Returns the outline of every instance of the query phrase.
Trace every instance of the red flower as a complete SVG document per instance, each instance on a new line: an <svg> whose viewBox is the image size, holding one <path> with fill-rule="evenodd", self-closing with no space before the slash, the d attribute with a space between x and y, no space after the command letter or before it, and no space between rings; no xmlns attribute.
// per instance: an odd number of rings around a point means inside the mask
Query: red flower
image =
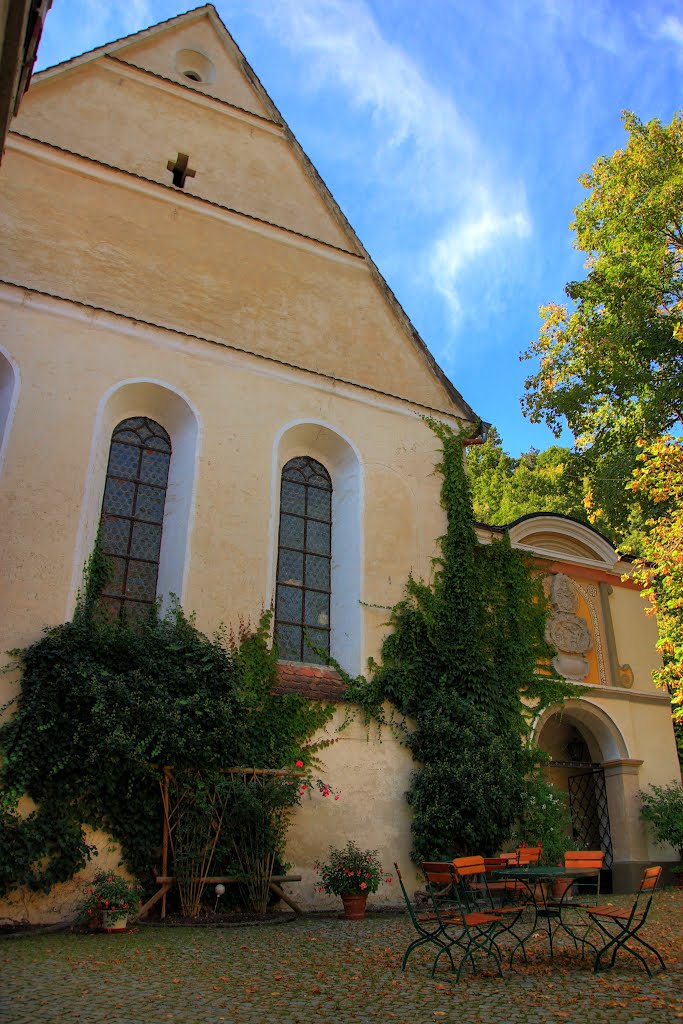
<svg viewBox="0 0 683 1024"><path fill-rule="evenodd" d="M304 766L304 762L300 759L296 761L296 767L301 768Z"/></svg>
<svg viewBox="0 0 683 1024"><path fill-rule="evenodd" d="M367 884L365 882L361 882L360 885L360 889L363 890L367 888Z"/></svg>

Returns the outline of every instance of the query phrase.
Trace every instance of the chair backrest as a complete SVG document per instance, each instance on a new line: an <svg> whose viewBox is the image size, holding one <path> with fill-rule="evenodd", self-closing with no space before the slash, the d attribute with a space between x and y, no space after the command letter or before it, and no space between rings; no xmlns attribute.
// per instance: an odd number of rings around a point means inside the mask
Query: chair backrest
<svg viewBox="0 0 683 1024"><path fill-rule="evenodd" d="M415 926L419 930L419 925L413 904L406 890L397 862L394 862L394 866L396 873L408 912L412 921Z"/></svg>
<svg viewBox="0 0 683 1024"><path fill-rule="evenodd" d="M583 851L566 851L564 857L564 866L570 868L588 868L600 870L603 866L604 856L604 852L600 850L596 851Z"/></svg>
<svg viewBox="0 0 683 1024"><path fill-rule="evenodd" d="M482 856L472 856L468 857L454 858L452 864L458 878L462 878L474 875L483 875L485 872L485 858Z"/></svg>
<svg viewBox="0 0 683 1024"><path fill-rule="evenodd" d="M629 928L634 919L637 919L639 928L644 923L649 911L655 889L659 881L662 871L661 866L654 866L645 869L642 876L640 885L633 904L629 921Z"/></svg>
<svg viewBox="0 0 683 1024"><path fill-rule="evenodd" d="M530 864L536 864L539 862L542 850L542 844L534 847L521 847L517 850L519 857L518 863L521 865Z"/></svg>
<svg viewBox="0 0 683 1024"><path fill-rule="evenodd" d="M508 867L511 863L506 856L501 855L496 857L484 857L484 869L486 873L488 873ZM516 855L512 863L517 864Z"/></svg>
<svg viewBox="0 0 683 1024"><path fill-rule="evenodd" d="M440 889L449 888L453 883L453 879L450 868L450 862L424 862L421 866L423 872L429 885L433 889Z"/></svg>
<svg viewBox="0 0 683 1024"><path fill-rule="evenodd" d="M662 872L661 866L654 866L645 869L642 878L639 893L652 890L656 888Z"/></svg>
<svg viewBox="0 0 683 1024"><path fill-rule="evenodd" d="M519 849L514 851L500 854L500 859L504 861L506 866L517 866L519 863Z"/></svg>
<svg viewBox="0 0 683 1024"><path fill-rule="evenodd" d="M600 872L603 868L604 852L600 850L582 851L565 851L564 864L566 868L595 869L596 876L581 877L574 880L572 890L574 896L596 898L600 893Z"/></svg>

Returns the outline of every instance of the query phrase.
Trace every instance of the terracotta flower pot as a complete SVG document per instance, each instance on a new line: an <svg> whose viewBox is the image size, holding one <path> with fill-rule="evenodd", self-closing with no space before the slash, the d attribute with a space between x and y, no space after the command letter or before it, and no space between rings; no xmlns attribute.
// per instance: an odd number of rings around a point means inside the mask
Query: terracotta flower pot
<svg viewBox="0 0 683 1024"><path fill-rule="evenodd" d="M126 932L128 924L128 911L118 912L103 912L102 917L102 930L108 933L119 932Z"/></svg>
<svg viewBox="0 0 683 1024"><path fill-rule="evenodd" d="M551 893L553 898L557 899L561 899L569 889L571 889L573 885L573 879L554 879L551 884Z"/></svg>
<svg viewBox="0 0 683 1024"><path fill-rule="evenodd" d="M343 918L353 920L359 920L365 918L367 897L367 893L357 893L355 894L344 894L341 896L344 906L344 911Z"/></svg>

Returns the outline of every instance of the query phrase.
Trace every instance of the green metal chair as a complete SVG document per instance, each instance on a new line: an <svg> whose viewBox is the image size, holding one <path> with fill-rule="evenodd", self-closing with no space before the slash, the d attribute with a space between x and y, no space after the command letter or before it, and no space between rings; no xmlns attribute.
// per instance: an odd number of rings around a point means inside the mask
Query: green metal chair
<svg viewBox="0 0 683 1024"><path fill-rule="evenodd" d="M441 916L434 913L421 913L416 910L406 890L398 864L394 861L394 866L404 898L409 917L419 936L409 944L404 954L401 970L404 971L408 960L413 951L423 945L430 944L437 946L440 952L448 955L453 971L455 968L450 951L451 941L445 934L443 921L447 918L447 913Z"/></svg>
<svg viewBox="0 0 683 1024"><path fill-rule="evenodd" d="M531 933L528 928L526 934L518 927L526 907L522 904L510 904L511 891L504 887L505 883L489 883L487 876L487 865L486 858L479 856L454 858L452 862L452 873L463 903L470 912L482 912L494 915L499 918L497 939L505 933L515 941L515 949L521 948L525 962L527 962L525 943Z"/></svg>
<svg viewBox="0 0 683 1024"><path fill-rule="evenodd" d="M614 966L617 954L621 948L633 956L642 964L650 977L653 975L646 961L633 945L635 943L647 949L656 956L663 971L666 966L659 952L637 934L645 924L651 906L653 895L662 871L660 865L645 869L636 898L631 908L622 910L608 906L587 908L586 912L606 937L605 945L597 954L594 967L596 973L602 965L603 957L611 951L610 967Z"/></svg>
<svg viewBox="0 0 683 1024"><path fill-rule="evenodd" d="M502 920L498 914L478 910L471 911L467 901L462 895L458 876L452 863L426 862L421 865L427 881L427 890L432 900L434 912L442 927L442 939L448 941L448 947L440 949L435 958L432 970L433 978L441 956L447 952L453 967L452 950L456 947L462 952L456 974L456 981L460 980L464 965L468 962L476 973L475 954L480 952L494 960L500 977L502 974L500 953L495 942Z"/></svg>

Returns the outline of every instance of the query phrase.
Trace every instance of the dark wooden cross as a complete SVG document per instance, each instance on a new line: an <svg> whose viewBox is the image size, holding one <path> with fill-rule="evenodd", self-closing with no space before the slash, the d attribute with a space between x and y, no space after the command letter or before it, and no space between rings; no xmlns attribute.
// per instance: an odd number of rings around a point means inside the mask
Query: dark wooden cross
<svg viewBox="0 0 683 1024"><path fill-rule="evenodd" d="M189 155L179 152L175 161L168 161L167 168L173 174L173 185L182 188L184 188L187 177L195 177L196 171L188 167L189 159Z"/></svg>

